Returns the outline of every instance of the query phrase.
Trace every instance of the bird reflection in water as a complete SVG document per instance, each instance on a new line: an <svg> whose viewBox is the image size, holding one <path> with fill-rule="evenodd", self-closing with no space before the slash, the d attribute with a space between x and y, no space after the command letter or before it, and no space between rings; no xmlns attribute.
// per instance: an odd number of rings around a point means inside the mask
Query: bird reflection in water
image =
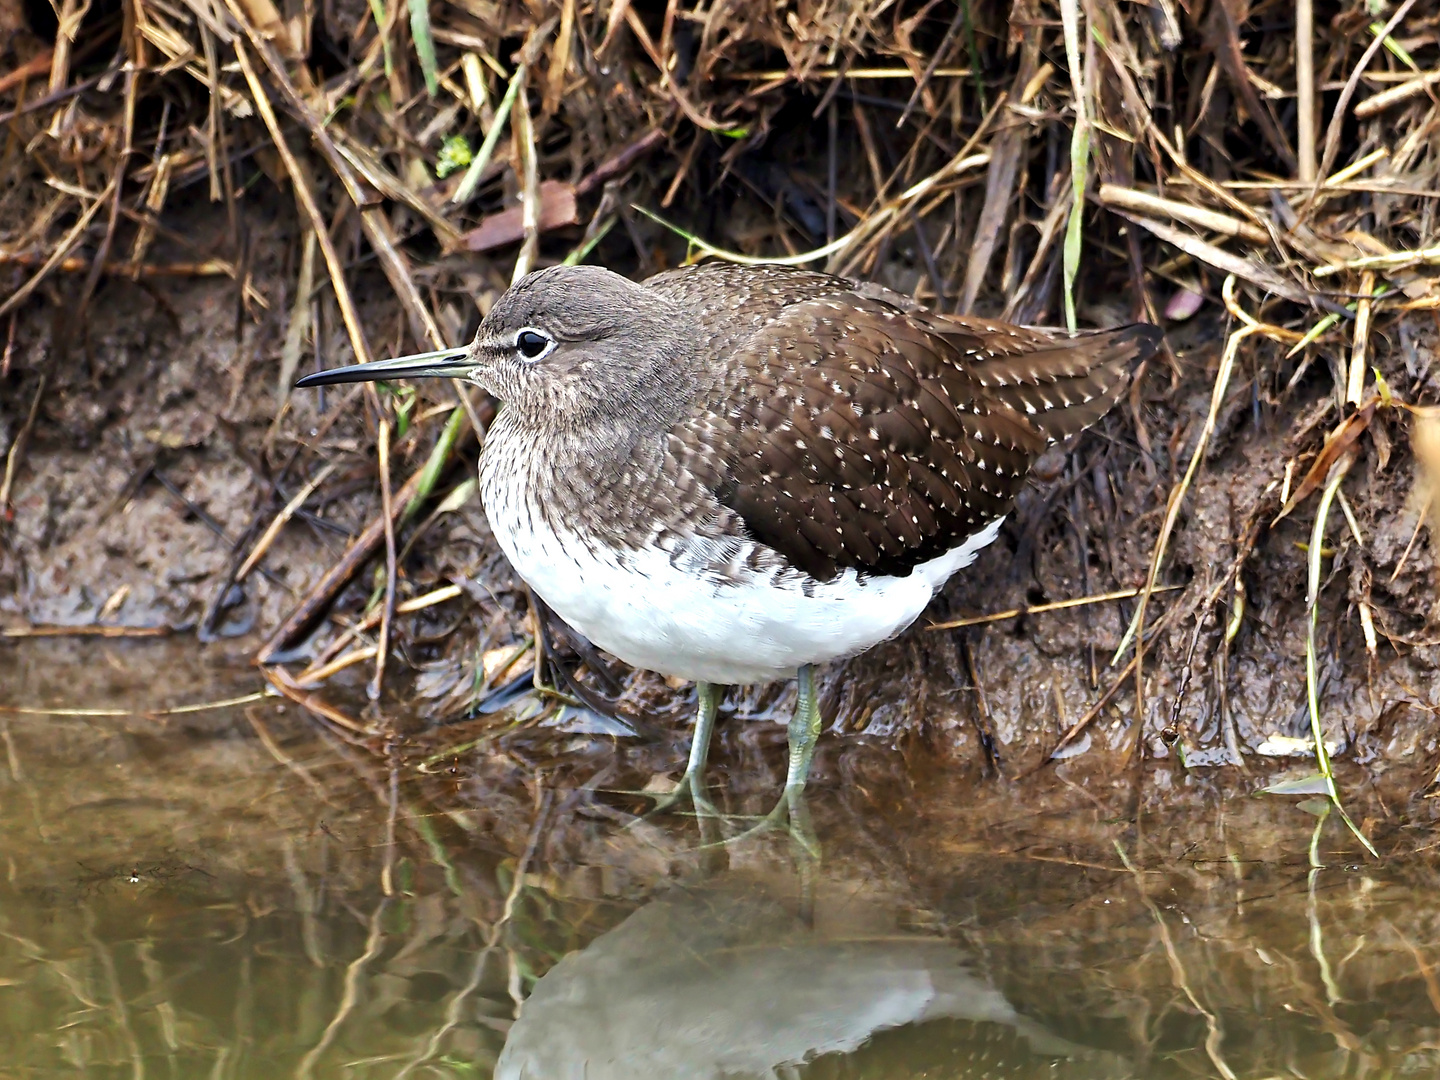
<svg viewBox="0 0 1440 1080"><path fill-rule="evenodd" d="M1071 1043L1021 1014L975 969L964 952L944 938L901 932L877 904L854 903L853 885L838 906L841 889L821 886L814 908L802 913L757 882L734 877L697 888L676 888L556 965L538 981L509 1034L495 1071L496 1080L736 1080L808 1076L929 1075L903 1067L923 1042L922 1058L948 1063L947 1076L1117 1076L1100 1064L1109 1057Z"/></svg>

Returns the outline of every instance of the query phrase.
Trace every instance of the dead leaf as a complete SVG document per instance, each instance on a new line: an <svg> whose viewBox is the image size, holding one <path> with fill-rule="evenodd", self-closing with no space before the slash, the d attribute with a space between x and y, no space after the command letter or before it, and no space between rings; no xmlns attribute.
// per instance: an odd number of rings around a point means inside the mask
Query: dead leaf
<svg viewBox="0 0 1440 1080"><path fill-rule="evenodd" d="M524 238L523 207L516 205L484 218L478 226L463 236L463 247L472 252L483 252L518 242ZM546 180L540 184L540 211L538 228L542 232L569 225L577 224L579 220L574 186L568 183Z"/></svg>
<svg viewBox="0 0 1440 1080"><path fill-rule="evenodd" d="M1335 461L1355 444L1359 437L1369 426L1379 402L1379 398L1373 398L1348 418L1328 437L1324 446L1300 484L1272 523L1272 527L1289 514L1294 508L1323 483Z"/></svg>

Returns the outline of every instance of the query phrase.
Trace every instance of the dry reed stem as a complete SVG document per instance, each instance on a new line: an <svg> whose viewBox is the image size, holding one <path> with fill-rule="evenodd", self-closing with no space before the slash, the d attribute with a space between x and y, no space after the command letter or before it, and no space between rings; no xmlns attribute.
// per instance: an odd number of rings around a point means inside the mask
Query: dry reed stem
<svg viewBox="0 0 1440 1080"><path fill-rule="evenodd" d="M235 584L241 582L266 553L285 525L303 506L308 499L338 467L332 463L325 466L285 505L258 539L234 576Z"/></svg>
<svg viewBox="0 0 1440 1080"><path fill-rule="evenodd" d="M1052 747L1030 768L1016 778L1023 779L1038 772L1057 759L1055 755L1069 746L1085 732L1101 714L1105 708L1121 690L1126 682L1137 669L1137 656L1133 658L1120 670L1087 711L1068 728L1056 744ZM1166 627L1177 608L1171 608L1151 625L1148 632L1153 640ZM1136 736L1131 748L1139 746L1144 732L1137 730Z"/></svg>
<svg viewBox="0 0 1440 1080"><path fill-rule="evenodd" d="M352 650L322 665L312 667L294 678L295 685L303 689L312 689L322 684L331 677L341 671L356 664L377 659L379 655L379 648L373 645ZM383 609L376 616L383 614Z"/></svg>
<svg viewBox="0 0 1440 1080"><path fill-rule="evenodd" d="M383 528L385 563L385 580L378 637L375 652L375 672L366 691L372 701L377 701L381 695L390 640L390 629L395 607L398 569L395 535L395 520L391 487L390 462L390 419L382 413L379 423L379 432L376 443L379 460L378 465L382 507L381 520Z"/></svg>
<svg viewBox="0 0 1440 1080"><path fill-rule="evenodd" d="M107 717L143 716L149 718L185 715L249 704L264 699L267 695L263 692L254 692L229 698L186 705L155 709L135 709L68 707L16 706L0 704L0 713L11 715L55 716L100 718Z"/></svg>
<svg viewBox="0 0 1440 1080"><path fill-rule="evenodd" d="M1238 237L1258 245L1268 245L1271 237L1267 231L1245 221L1192 204L1159 197L1146 192L1122 187L1112 184L1102 184L1098 193L1101 202L1144 213L1157 213L1232 237Z"/></svg>
<svg viewBox="0 0 1440 1080"><path fill-rule="evenodd" d="M1352 342L1352 349L1347 382L1346 402L1358 408L1363 398L1373 303L1371 298L1375 291L1375 274L1367 270L1361 274L1360 297L1357 303Z"/></svg>
<svg viewBox="0 0 1440 1080"><path fill-rule="evenodd" d="M344 267L330 237L329 227L321 212L299 163L280 129L278 121L243 43L237 40L234 44L238 62L250 88L256 110L269 131L273 145L283 160L297 198L319 243L347 332L357 362L369 362L371 357L362 326L344 275Z"/></svg>
<svg viewBox="0 0 1440 1080"><path fill-rule="evenodd" d="M320 682L330 674L329 663L338 651L357 639L361 634L378 626L383 612L378 608L347 628L317 654L306 669L294 677L297 684L314 684ZM449 585L395 604L395 614L410 614L458 597L464 593L459 586ZM351 654L359 659L368 659L374 656L358 656L367 649L360 649ZM351 659L341 666L347 666L357 660Z"/></svg>
<svg viewBox="0 0 1440 1080"><path fill-rule="evenodd" d="M389 516L383 514L370 522L362 533L347 547L345 554L320 577L293 611L271 635L256 655L256 663L263 667L271 662L271 658L289 644L290 640L313 621L360 569L361 565L381 547L387 530L393 529ZM419 490L424 473L423 469L415 471L395 495L392 504L404 507Z"/></svg>
<svg viewBox="0 0 1440 1080"><path fill-rule="evenodd" d="M1388 37L1410 11L1417 0L1404 0L1379 33L1375 35L1348 78L1327 127L1324 149L1317 175L1322 176L1328 174L1338 151L1342 124L1350 101L1366 68ZM1301 210L1301 216L1305 217L1313 210L1319 183L1312 191Z"/></svg>
<svg viewBox="0 0 1440 1080"><path fill-rule="evenodd" d="M522 180L521 195L523 237L511 278L512 283L517 282L534 270L539 251L540 203L540 188L538 154L527 97L522 93L517 99L512 115L513 160L519 161Z"/></svg>
<svg viewBox="0 0 1440 1080"><path fill-rule="evenodd" d="M370 736L374 733L368 726L354 719L338 708L330 705L317 695L299 686L282 667L270 665L260 667L262 675L281 695L315 715L356 736Z"/></svg>
<svg viewBox="0 0 1440 1080"><path fill-rule="evenodd" d="M1111 662L1116 664L1133 640L1135 644L1136 708L1137 746L1144 730L1143 684L1144 617L1149 598L1155 591L1170 539L1178 519L1182 504L1207 449L1227 390L1240 345L1247 337L1262 331L1263 327L1240 309L1235 301L1235 277L1228 276L1222 288L1227 305L1247 325L1229 334L1213 385L1209 410L1184 475L1167 498L1165 518L1154 546L1147 581L1132 621Z"/></svg>
<svg viewBox="0 0 1440 1080"><path fill-rule="evenodd" d="M37 419L41 402L49 379L49 372L44 372L38 381L24 422L7 452L3 477L0 481L0 516L8 515L11 507L13 486L21 462Z"/></svg>
<svg viewBox="0 0 1440 1080"><path fill-rule="evenodd" d="M80 241L94 216L117 189L118 173L112 179L104 190L82 213L75 223L53 250L50 256L38 271L0 305L0 317L19 308Z"/></svg>
<svg viewBox="0 0 1440 1080"><path fill-rule="evenodd" d="M1028 606L990 614L953 620L927 625L926 630L933 631L986 624L1036 614L1071 609L1136 597L1145 590L1143 586L1093 595ZM1160 593L1174 591L1185 586L1158 586L1153 592Z"/></svg>
<svg viewBox="0 0 1440 1080"><path fill-rule="evenodd" d="M1306 291L1281 275L1266 264L1229 253L1192 235L1160 222L1124 211L1118 211L1120 215L1164 241L1230 277L1237 277L1299 304L1306 304L1321 298Z"/></svg>
<svg viewBox="0 0 1440 1080"><path fill-rule="evenodd" d="M1313 183L1317 175L1316 151L1315 104L1314 25L1313 0L1296 0L1295 59L1296 71L1297 119L1297 178L1304 183Z"/></svg>
<svg viewBox="0 0 1440 1080"><path fill-rule="evenodd" d="M170 627L128 626L92 626L34 625L0 628L0 638L84 637L120 638L131 637L166 637L174 632Z"/></svg>
<svg viewBox="0 0 1440 1080"><path fill-rule="evenodd" d="M1386 254L1360 257L1340 263L1316 267L1312 274L1319 279L1349 270L1363 270L1382 269L1389 270L1402 269L1428 263L1440 263L1440 244L1413 251L1399 251Z"/></svg>
<svg viewBox="0 0 1440 1080"><path fill-rule="evenodd" d="M1433 71L1414 77L1408 81L1376 94L1357 105L1352 114L1358 119L1369 119L1395 106L1425 94L1433 88L1440 85L1440 71Z"/></svg>

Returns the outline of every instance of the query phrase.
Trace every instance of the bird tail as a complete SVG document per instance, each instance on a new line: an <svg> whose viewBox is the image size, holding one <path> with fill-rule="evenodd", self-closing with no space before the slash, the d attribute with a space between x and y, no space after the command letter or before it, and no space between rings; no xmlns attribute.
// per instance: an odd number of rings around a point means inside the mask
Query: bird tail
<svg viewBox="0 0 1440 1080"><path fill-rule="evenodd" d="M1060 441L1087 428L1108 412L1124 393L1137 366L1156 352L1163 337L1160 327L1139 323L1116 329L1087 333L1071 338L1057 338L1034 351L984 359L970 368L971 372L989 391L991 396L1012 406L1034 424L1050 442Z"/></svg>

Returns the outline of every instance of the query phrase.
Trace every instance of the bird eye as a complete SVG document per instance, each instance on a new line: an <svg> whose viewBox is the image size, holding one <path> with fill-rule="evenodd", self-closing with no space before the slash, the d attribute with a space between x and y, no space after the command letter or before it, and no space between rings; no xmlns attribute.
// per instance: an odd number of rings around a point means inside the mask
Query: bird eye
<svg viewBox="0 0 1440 1080"><path fill-rule="evenodd" d="M554 340L542 332L529 328L520 330L516 335L515 342L516 347L525 358L531 360L539 359L543 355L554 345Z"/></svg>

